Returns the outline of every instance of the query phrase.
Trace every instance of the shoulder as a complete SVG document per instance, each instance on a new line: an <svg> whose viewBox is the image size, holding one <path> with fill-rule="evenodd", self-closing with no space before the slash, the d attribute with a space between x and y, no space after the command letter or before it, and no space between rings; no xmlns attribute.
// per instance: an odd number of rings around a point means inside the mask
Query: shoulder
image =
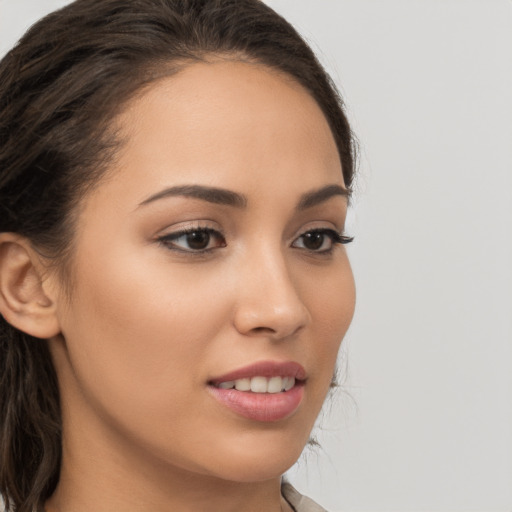
<svg viewBox="0 0 512 512"><path fill-rule="evenodd" d="M281 491L283 496L293 508L297 512L327 512L326 510L311 499L299 493L291 484L287 482L283 482L281 487Z"/></svg>

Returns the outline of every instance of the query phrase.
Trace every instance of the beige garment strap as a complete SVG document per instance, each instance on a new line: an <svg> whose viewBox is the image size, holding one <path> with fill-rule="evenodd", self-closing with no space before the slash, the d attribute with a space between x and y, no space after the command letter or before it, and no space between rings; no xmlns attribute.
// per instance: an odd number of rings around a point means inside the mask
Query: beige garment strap
<svg viewBox="0 0 512 512"><path fill-rule="evenodd" d="M325 509L306 496L301 495L291 484L287 482L283 482L281 487L283 496L290 505L291 505L295 512L327 512Z"/></svg>

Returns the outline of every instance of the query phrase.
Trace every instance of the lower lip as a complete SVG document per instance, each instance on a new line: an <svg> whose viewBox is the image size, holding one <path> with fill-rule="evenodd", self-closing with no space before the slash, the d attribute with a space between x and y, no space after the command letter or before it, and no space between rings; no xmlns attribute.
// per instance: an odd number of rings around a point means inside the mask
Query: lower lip
<svg viewBox="0 0 512 512"><path fill-rule="evenodd" d="M297 384L290 390L285 392L275 393L258 393L237 391L236 389L222 389L212 386L208 387L215 398L224 405L239 415L252 420L263 422L272 422L285 419L294 413L301 403L303 396L303 385Z"/></svg>

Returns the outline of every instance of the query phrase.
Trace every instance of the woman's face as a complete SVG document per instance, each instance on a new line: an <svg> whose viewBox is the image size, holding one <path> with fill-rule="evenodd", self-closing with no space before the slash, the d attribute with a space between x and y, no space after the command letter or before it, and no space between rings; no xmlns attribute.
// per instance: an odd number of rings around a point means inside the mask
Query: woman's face
<svg viewBox="0 0 512 512"><path fill-rule="evenodd" d="M59 299L58 315L62 334L50 342L62 392L65 450L87 446L87 457L113 460L126 472L126 460L143 459L148 466L170 467L239 482L261 480L278 476L298 458L308 438L331 381L338 349L353 315L355 295L352 273L339 233L343 233L347 204L338 153L325 117L309 93L288 78L258 65L223 61L191 65L171 78L163 79L132 101L117 123L125 142L109 174L84 200L78 222L72 265L73 281L72 300Z"/></svg>

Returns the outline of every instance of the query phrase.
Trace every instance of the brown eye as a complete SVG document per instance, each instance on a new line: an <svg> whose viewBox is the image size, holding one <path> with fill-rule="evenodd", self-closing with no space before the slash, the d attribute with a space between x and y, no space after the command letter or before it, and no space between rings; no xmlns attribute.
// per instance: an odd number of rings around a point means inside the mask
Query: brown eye
<svg viewBox="0 0 512 512"><path fill-rule="evenodd" d="M352 238L343 235L332 229L315 229L310 231L306 232L301 235L293 242L292 247L302 249L319 254L327 254L331 252L336 244L346 244L351 242Z"/></svg>
<svg viewBox="0 0 512 512"><path fill-rule="evenodd" d="M203 250L207 248L210 242L210 233L206 231L197 231L188 233L185 237L188 248L195 250Z"/></svg>
<svg viewBox="0 0 512 512"><path fill-rule="evenodd" d="M216 248L225 247L225 240L221 233L209 228L195 228L182 231L163 236L158 239L163 245L172 250L180 252L200 253L209 251Z"/></svg>
<svg viewBox="0 0 512 512"><path fill-rule="evenodd" d="M325 233L319 232L310 232L303 235L303 244L306 249L316 251L320 249L323 245L326 237Z"/></svg>

